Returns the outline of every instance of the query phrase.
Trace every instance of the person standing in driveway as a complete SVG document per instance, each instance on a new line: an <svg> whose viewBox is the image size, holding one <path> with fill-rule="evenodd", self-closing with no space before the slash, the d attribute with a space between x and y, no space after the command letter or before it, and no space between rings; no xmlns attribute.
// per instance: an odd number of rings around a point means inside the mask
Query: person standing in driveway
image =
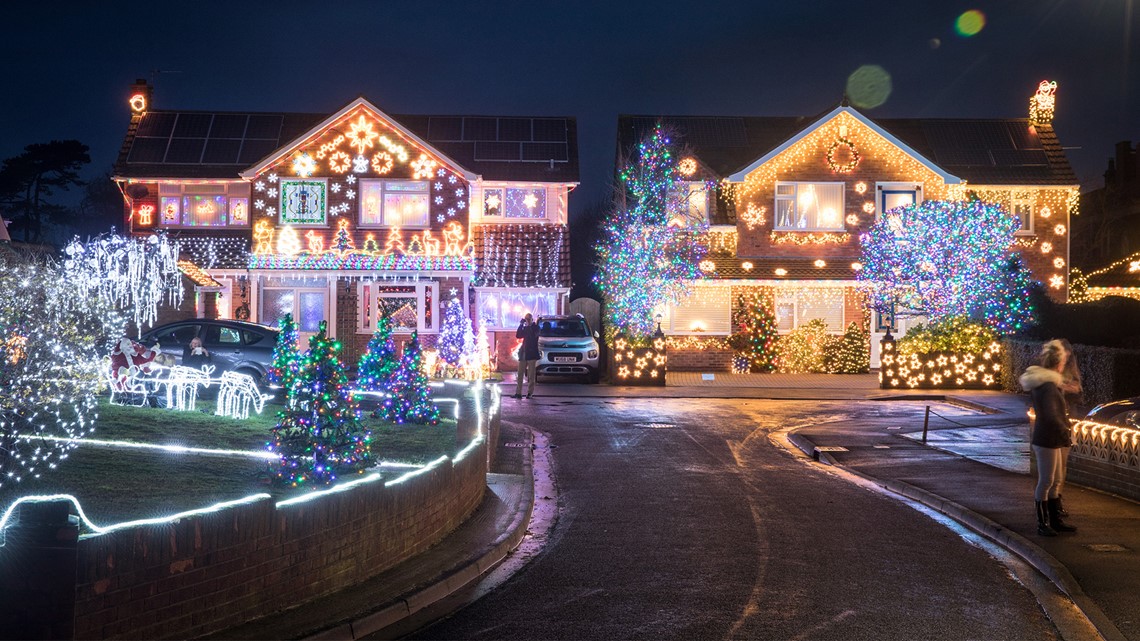
<svg viewBox="0 0 1140 641"><path fill-rule="evenodd" d="M521 338L523 342L519 349L517 380L515 393L512 398L521 399L522 385L524 374L528 381L527 398L533 397L538 361L540 357L538 345L539 331L538 326L534 322L532 314L527 313L521 321L516 333L516 338Z"/></svg>
<svg viewBox="0 0 1140 641"><path fill-rule="evenodd" d="M1038 535L1055 537L1058 532L1075 532L1076 528L1065 523L1062 519L1058 498L1064 466L1061 458L1071 445L1070 425L1062 389L1066 352L1059 342L1052 341L1045 344L1039 358L1039 365L1029 366L1020 378L1021 387L1031 394L1035 418L1031 441L1031 447L1037 464L1038 480L1034 493Z"/></svg>

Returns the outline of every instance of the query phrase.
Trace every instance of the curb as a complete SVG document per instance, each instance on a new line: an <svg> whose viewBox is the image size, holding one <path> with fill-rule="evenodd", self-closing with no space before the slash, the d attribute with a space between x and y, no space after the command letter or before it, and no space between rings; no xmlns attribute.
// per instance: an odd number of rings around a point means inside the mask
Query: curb
<svg viewBox="0 0 1140 641"><path fill-rule="evenodd" d="M790 433L787 439L812 459L843 470L895 494L914 501L955 520L1021 558L1047 578L1072 601L1106 641L1127 641L1126 637L1082 589L1079 583L1062 563L1043 549L1019 534L955 502L904 482L895 480L883 480L841 465L827 451L821 451L808 439L796 433Z"/></svg>
<svg viewBox="0 0 1140 641"><path fill-rule="evenodd" d="M306 641L354 641L387 628L434 604L476 580L496 566L520 545L526 534L534 507L534 464L532 447L526 447L522 476L530 482L524 481L520 504L525 507L517 511L514 520L504 533L497 538L490 550L453 571L438 578L435 583L400 597L395 601L354 621L342 623L314 634L303 637ZM533 433L529 433L530 441L533 445Z"/></svg>

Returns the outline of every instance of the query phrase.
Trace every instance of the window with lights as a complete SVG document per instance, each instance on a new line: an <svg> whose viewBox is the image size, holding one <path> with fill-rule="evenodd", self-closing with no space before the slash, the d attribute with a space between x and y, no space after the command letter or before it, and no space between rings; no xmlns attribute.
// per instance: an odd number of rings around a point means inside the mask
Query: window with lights
<svg viewBox="0 0 1140 641"><path fill-rule="evenodd" d="M249 210L250 202L248 186L239 184L227 185L208 184L200 185L187 185L171 184L159 186L159 206L157 214L157 222L164 227L245 227L249 225Z"/></svg>
<svg viewBox="0 0 1140 641"><path fill-rule="evenodd" d="M840 289L826 289L810 288L792 292L781 292L777 295L775 303L775 312L777 331L785 333L804 325L814 319L820 319L825 322L830 333L841 333L845 330L844 317L844 292Z"/></svg>
<svg viewBox="0 0 1140 641"><path fill-rule="evenodd" d="M1015 197L1011 198L1011 212L1018 221L1019 227L1015 233L1018 235L1030 235L1034 233L1033 226L1033 202L1031 197Z"/></svg>
<svg viewBox="0 0 1140 641"><path fill-rule="evenodd" d="M558 299L564 290L521 291L509 289L481 289L477 291L478 311L478 319L489 330L516 330L520 320L526 313L530 313L535 317L558 314Z"/></svg>
<svg viewBox="0 0 1140 641"><path fill-rule="evenodd" d="M777 182L775 200L775 231L844 231L844 183Z"/></svg>
<svg viewBox="0 0 1140 641"><path fill-rule="evenodd" d="M365 227L397 227L405 229L428 228L430 223L430 181L418 180L360 180L360 226Z"/></svg>
<svg viewBox="0 0 1140 641"><path fill-rule="evenodd" d="M360 299L357 332L370 334L375 331L377 321L386 315L390 320L392 333L410 333L415 330L421 333L434 333L438 330L434 306L438 300L438 283L394 283L361 283L359 293Z"/></svg>
<svg viewBox="0 0 1140 641"><path fill-rule="evenodd" d="M731 289L725 286L694 286L687 296L674 305L667 305L660 309L657 315L663 331L670 335L715 335L724 336L732 333L731 310Z"/></svg>

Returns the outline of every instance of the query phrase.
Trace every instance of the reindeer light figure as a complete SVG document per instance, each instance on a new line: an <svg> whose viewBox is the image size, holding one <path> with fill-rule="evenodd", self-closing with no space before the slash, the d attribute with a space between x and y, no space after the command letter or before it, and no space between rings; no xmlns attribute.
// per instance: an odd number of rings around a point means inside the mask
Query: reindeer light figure
<svg viewBox="0 0 1140 641"><path fill-rule="evenodd" d="M174 366L169 369L168 376L164 382L166 387L166 408L181 411L194 411L196 407L196 402L199 384L207 388L211 384L210 374L215 370L214 366L205 366L201 369L192 368L183 366Z"/></svg>
<svg viewBox="0 0 1140 641"><path fill-rule="evenodd" d="M253 378L248 375L228 371L223 373L220 382L220 390L218 394L215 415L239 419L248 419L251 407L258 415L263 411L265 402L273 396L261 394Z"/></svg>

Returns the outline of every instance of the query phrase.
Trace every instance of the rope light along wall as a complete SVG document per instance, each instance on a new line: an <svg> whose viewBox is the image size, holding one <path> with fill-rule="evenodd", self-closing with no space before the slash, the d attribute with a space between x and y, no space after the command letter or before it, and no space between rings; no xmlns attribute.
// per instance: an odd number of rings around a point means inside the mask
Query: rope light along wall
<svg viewBox="0 0 1140 641"><path fill-rule="evenodd" d="M664 386L667 372L667 340L663 337L654 338L649 346L635 347L627 338L620 336L615 340L613 356L617 383L623 385Z"/></svg>
<svg viewBox="0 0 1140 641"><path fill-rule="evenodd" d="M1072 423L1073 454L1117 467L1124 467L1136 472L1140 471L1140 430L1130 427L1105 424L1087 420L1077 420Z"/></svg>
<svg viewBox="0 0 1140 641"><path fill-rule="evenodd" d="M879 375L880 387L886 389L999 389L1001 368L1000 360L1001 345L993 341L980 353L933 352L922 354L900 354L894 341L885 339L881 343L881 366Z"/></svg>

